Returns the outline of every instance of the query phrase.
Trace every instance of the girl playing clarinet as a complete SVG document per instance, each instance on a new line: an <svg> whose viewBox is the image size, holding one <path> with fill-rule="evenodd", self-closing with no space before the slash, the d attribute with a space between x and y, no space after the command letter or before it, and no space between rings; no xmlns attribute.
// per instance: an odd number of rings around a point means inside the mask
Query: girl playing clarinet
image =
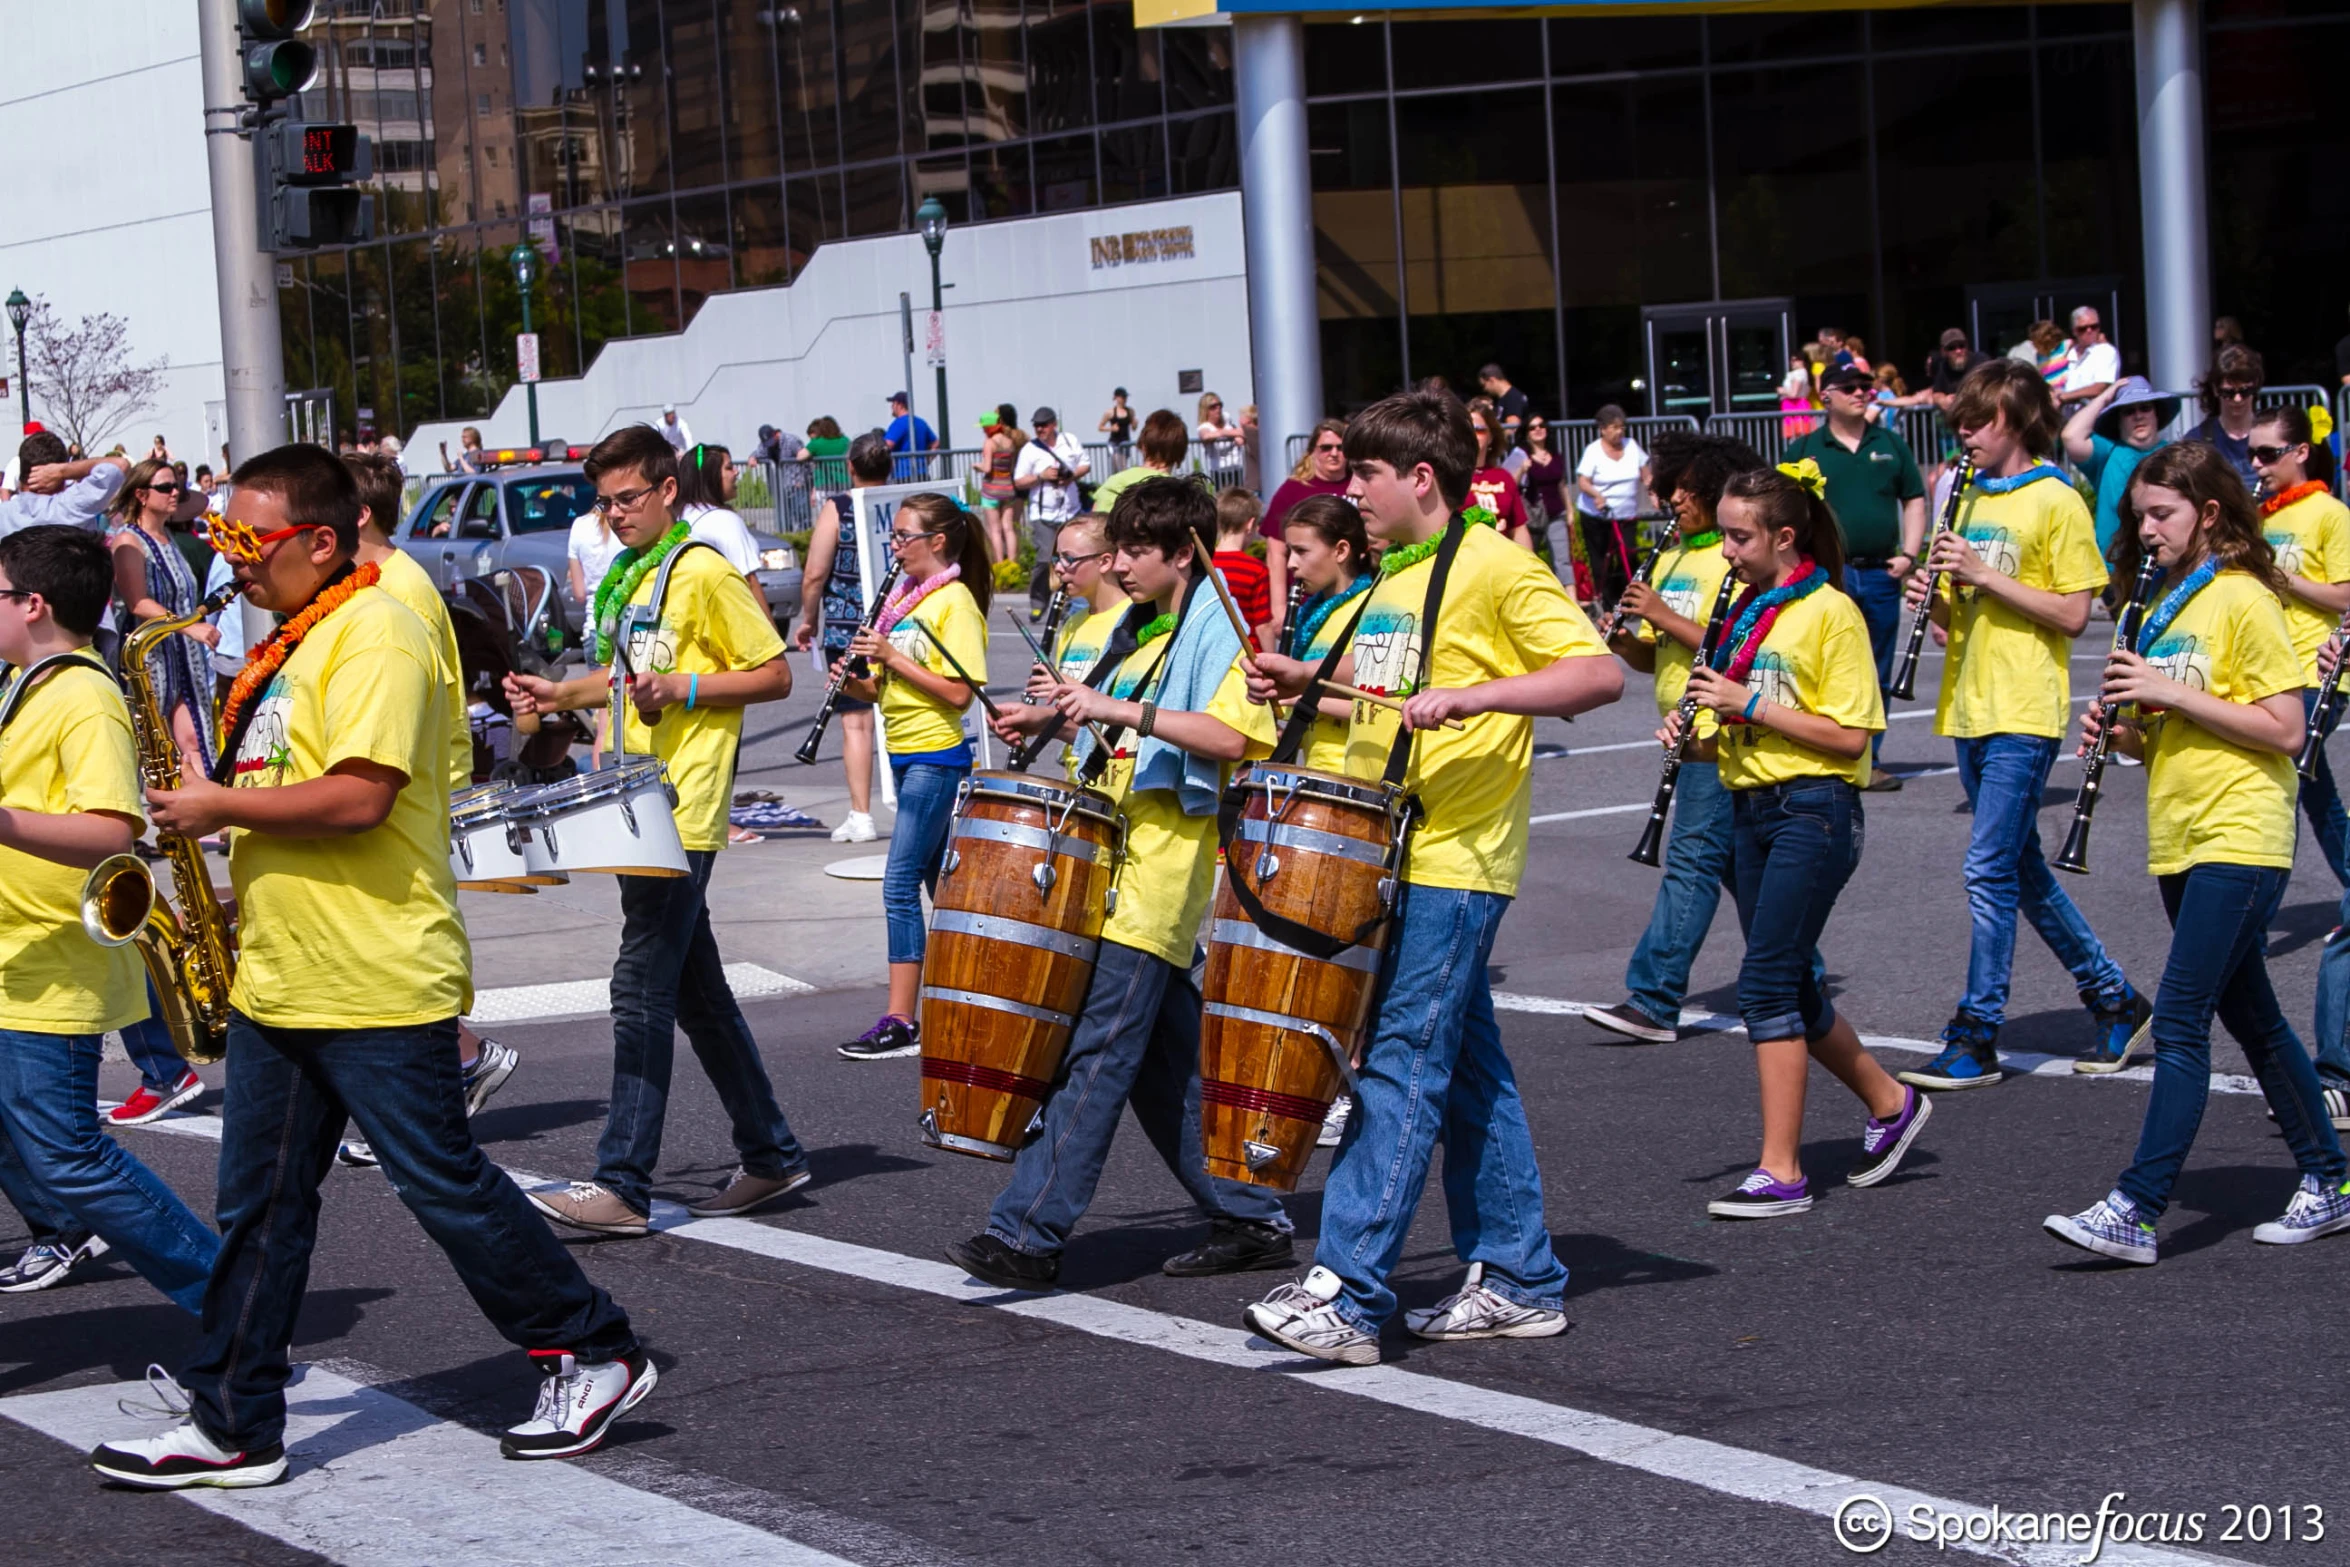
<svg viewBox="0 0 2350 1567"><path fill-rule="evenodd" d="M1318 667L1338 639L1351 637L1354 621L1373 582L1367 533L1357 506L1340 496L1316 495L1294 504L1284 519L1283 530L1290 577L1308 590L1294 626L1286 629L1282 654ZM1320 699L1320 715L1309 734L1302 762L1308 767L1343 774L1352 708L1350 698L1325 696Z"/></svg>

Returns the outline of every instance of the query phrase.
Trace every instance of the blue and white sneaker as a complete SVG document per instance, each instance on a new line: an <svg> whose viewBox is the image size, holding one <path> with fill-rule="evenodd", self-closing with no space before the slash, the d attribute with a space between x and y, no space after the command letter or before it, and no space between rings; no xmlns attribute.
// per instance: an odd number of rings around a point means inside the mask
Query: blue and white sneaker
<svg viewBox="0 0 2350 1567"><path fill-rule="evenodd" d="M2150 1026L2152 1007L2144 997L2132 990L2127 1003L2119 1009L2092 1008L2096 1033L2090 1046L2073 1063L2073 1072L2084 1074L2104 1074L2122 1070L2136 1058L2151 1051Z"/></svg>
<svg viewBox="0 0 2350 1567"><path fill-rule="evenodd" d="M1949 1041L1941 1052L1922 1068L1902 1071L1895 1074L1899 1081L1931 1091L1958 1091L1996 1085L2004 1076L1995 1051L1989 1045L1961 1039Z"/></svg>
<svg viewBox="0 0 2350 1567"><path fill-rule="evenodd" d="M2072 1216L2051 1215L2044 1220L2044 1228L2059 1239L2104 1256L2138 1265L2152 1265L2158 1262L2155 1227L2141 1219L2134 1204L2117 1190L2090 1208Z"/></svg>
<svg viewBox="0 0 2350 1567"><path fill-rule="evenodd" d="M2299 1244L2350 1228L2350 1181L2329 1184L2315 1176L2305 1175L2281 1218L2255 1227L2252 1238L2256 1243L2280 1245Z"/></svg>
<svg viewBox="0 0 2350 1567"><path fill-rule="evenodd" d="M16 1293L43 1290L65 1283L77 1264L105 1254L110 1248L104 1239L93 1233L74 1239L64 1239L54 1243L36 1243L30 1246L9 1266L0 1270L0 1293Z"/></svg>

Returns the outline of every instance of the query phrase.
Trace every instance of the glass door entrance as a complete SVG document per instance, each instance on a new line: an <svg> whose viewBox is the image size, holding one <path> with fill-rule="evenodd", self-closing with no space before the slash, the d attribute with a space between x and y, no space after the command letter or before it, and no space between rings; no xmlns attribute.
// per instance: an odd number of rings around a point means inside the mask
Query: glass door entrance
<svg viewBox="0 0 2350 1567"><path fill-rule="evenodd" d="M1714 414L1776 412L1778 386L1786 374L1793 336L1792 301L1787 299L1754 299L1716 303L1647 307L1643 312L1649 415L1684 415L1701 421Z"/></svg>
<svg viewBox="0 0 2350 1567"><path fill-rule="evenodd" d="M1966 291L1967 326L1974 349L1997 357L2024 341L2035 322L2049 320L2068 333L2070 312L2084 305L2097 307L2108 341L2122 342L2120 280L2111 276L1969 286Z"/></svg>

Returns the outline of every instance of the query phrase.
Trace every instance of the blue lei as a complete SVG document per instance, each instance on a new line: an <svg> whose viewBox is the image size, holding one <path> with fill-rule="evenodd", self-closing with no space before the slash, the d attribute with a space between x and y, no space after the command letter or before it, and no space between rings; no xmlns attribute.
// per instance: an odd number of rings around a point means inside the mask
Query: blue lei
<svg viewBox="0 0 2350 1567"><path fill-rule="evenodd" d="M2216 554L2208 556L2160 600L2141 625L2134 650L2142 655L2155 645L2195 595L2212 581L2223 567L2223 561Z"/></svg>
<svg viewBox="0 0 2350 1567"><path fill-rule="evenodd" d="M1998 478L1977 476L1971 483L1972 488L1989 495L2000 495L2013 492L2035 482L2048 479L2065 480L2063 468L2043 460L2017 475Z"/></svg>
<svg viewBox="0 0 2350 1567"><path fill-rule="evenodd" d="M1294 657L1304 658L1313 644L1314 637L1338 607L1369 591L1374 574L1367 572L1358 576L1346 590L1334 595L1325 595L1314 601L1291 643Z"/></svg>
<svg viewBox="0 0 2350 1567"><path fill-rule="evenodd" d="M1827 574L1806 558L1801 575L1759 594L1750 588L1730 632L1715 649L1712 667L1718 671L1728 671L1737 661L1737 657L1763 616L1791 602L1799 600L1828 585ZM1732 678L1743 678L1743 671Z"/></svg>

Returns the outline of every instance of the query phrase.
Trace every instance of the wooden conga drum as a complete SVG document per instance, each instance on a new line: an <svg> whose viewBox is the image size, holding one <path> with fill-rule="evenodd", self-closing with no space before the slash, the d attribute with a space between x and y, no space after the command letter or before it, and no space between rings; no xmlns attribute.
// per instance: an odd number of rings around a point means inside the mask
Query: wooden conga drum
<svg viewBox="0 0 2350 1567"><path fill-rule="evenodd" d="M1284 764L1256 763L1244 770L1235 785L1246 797L1211 914L1202 1024L1202 1132L1207 1168L1215 1175L1285 1191L1295 1189L1331 1104L1351 1075L1347 1062L1360 1046L1382 958L1407 816L1405 795L1381 783ZM1313 956L1277 939L1251 919L1234 884L1237 878L1268 913L1342 942L1375 923L1359 942L1328 958Z"/></svg>
<svg viewBox="0 0 2350 1567"><path fill-rule="evenodd" d="M1123 839L1113 803L1100 793L1012 772L974 772L958 798L929 926L920 993L921 1134L928 1145L997 1160L1013 1159L1053 1084L1090 981Z"/></svg>

